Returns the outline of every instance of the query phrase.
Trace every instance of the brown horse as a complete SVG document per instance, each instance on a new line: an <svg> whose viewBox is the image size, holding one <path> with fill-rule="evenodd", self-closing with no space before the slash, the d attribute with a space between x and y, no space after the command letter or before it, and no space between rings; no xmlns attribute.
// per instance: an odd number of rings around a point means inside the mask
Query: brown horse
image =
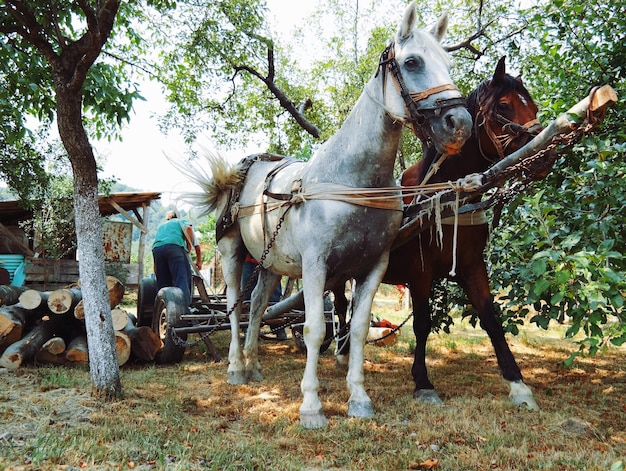
<svg viewBox="0 0 626 471"><path fill-rule="evenodd" d="M502 376L511 384L510 399L516 404L538 409L531 390L524 384L520 370L506 341L502 325L497 319L489 284L488 274L483 254L489 235L488 222L484 215L475 213L466 218L460 218L455 252L453 238L454 228L452 218L442 220L443 239L440 243L433 227L424 231L407 243L392 251L388 268L383 283L406 284L410 289L413 305L416 346L412 373L416 386L413 397L427 402L440 403L441 401L429 379L425 361L427 339L432 326L429 301L433 281L445 278L452 279L460 285L478 313L481 327L488 333L495 351ZM475 121L471 138L467 140L459 154L447 156L436 172L430 170L432 163L441 157L436 150L429 148L424 159L406 170L402 176L402 186L422 184L428 175L428 183L454 181L471 173L484 171L493 163L521 147L542 129L535 115L538 109L520 80L505 73L505 57L498 62L493 78L482 83L468 98L468 110ZM454 275L450 273L455 263Z"/></svg>

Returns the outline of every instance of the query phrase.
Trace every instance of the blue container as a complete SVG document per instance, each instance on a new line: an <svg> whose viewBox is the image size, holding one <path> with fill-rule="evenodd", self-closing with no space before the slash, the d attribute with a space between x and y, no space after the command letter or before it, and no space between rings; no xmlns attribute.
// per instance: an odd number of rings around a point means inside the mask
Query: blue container
<svg viewBox="0 0 626 471"><path fill-rule="evenodd" d="M18 268L23 268L24 258L24 254L0 254L0 267L6 269L9 273L11 282L13 281L14 275Z"/></svg>

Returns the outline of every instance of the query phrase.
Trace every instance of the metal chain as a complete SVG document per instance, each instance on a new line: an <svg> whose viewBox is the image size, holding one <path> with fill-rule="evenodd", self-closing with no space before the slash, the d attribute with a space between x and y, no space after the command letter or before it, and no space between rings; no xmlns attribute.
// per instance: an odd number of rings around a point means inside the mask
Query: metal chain
<svg viewBox="0 0 626 471"><path fill-rule="evenodd" d="M225 323L227 318L231 315L238 306L242 304L245 293L249 290L257 276L274 243L281 228L288 211L294 204L288 203L288 206L281 216L263 253L251 275L235 303L222 319L215 325L214 329L209 332L204 332L200 333L201 340L193 342L189 342L180 337L176 332L173 326L168 325L167 328L168 333L175 345L181 348L191 348L197 346L202 341L210 335L217 331L221 325Z"/></svg>

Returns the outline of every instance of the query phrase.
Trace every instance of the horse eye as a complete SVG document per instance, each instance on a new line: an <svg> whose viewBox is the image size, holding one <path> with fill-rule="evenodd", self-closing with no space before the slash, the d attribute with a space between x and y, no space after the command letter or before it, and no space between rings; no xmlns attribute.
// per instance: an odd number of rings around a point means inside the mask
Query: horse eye
<svg viewBox="0 0 626 471"><path fill-rule="evenodd" d="M405 67L410 71L415 70L420 67L420 61L418 58L414 57L408 57L404 62Z"/></svg>
<svg viewBox="0 0 626 471"><path fill-rule="evenodd" d="M505 101L502 101L498 103L497 107L499 111L503 112L510 111L511 109L511 107L509 103Z"/></svg>

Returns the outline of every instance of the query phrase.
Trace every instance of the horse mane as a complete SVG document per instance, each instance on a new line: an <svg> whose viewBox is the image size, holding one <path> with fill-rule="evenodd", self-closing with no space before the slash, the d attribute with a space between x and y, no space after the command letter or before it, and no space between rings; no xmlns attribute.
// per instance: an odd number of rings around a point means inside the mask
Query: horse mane
<svg viewBox="0 0 626 471"><path fill-rule="evenodd" d="M530 102L532 98L520 79L517 79L506 73L504 77L496 81L489 79L483 81L478 86L466 99L466 107L474 122L470 139L477 139L477 125L476 121L480 111L484 119L493 120L497 112L496 107L498 98L512 90L520 94ZM419 163L418 176L418 181L422 181L434 160L438 158L439 154L433 145L427 147L422 159Z"/></svg>

